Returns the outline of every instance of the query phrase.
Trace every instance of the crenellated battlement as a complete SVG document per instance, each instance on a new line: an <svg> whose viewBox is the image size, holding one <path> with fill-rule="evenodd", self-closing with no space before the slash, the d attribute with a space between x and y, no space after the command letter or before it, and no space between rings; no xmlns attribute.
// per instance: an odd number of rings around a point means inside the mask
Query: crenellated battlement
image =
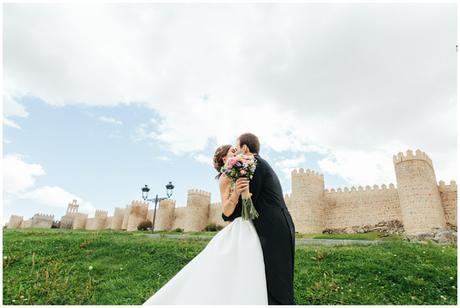
<svg viewBox="0 0 460 308"><path fill-rule="evenodd" d="M375 185L371 186L367 184L364 188L361 186L355 187L355 186L340 188L335 189L333 188L324 190L325 193L342 193L363 192L372 192L381 191L379 192L386 191L395 190L396 188L394 184L390 183L387 188L387 184L381 184L381 186Z"/></svg>
<svg viewBox="0 0 460 308"><path fill-rule="evenodd" d="M416 150L414 155L412 150L408 149L405 154L402 152L400 152L395 155L393 155L393 160L394 164L397 164L405 161L414 160L421 160L426 161L433 169L433 164L431 158L424 152L418 149Z"/></svg>
<svg viewBox="0 0 460 308"><path fill-rule="evenodd" d="M396 183L373 185L359 185L335 188L325 188L324 175L312 169L296 168L291 171L291 192L284 194L284 201L289 210L297 232L304 233L321 233L342 230L346 232L357 232L370 226L376 226L381 230L392 226L392 222L397 221L404 226L402 232L413 234L420 232L431 232L433 228L443 228L457 225L457 183L453 180L448 183L441 181L437 182L432 161L425 152L418 149L400 152L393 156L394 169L396 177ZM155 214L155 230L172 230L178 228L188 231L200 231L210 224L225 225L222 215L222 205L219 199L211 203L211 193L200 189L189 189L187 193L187 203L185 207L176 207L176 200L167 199L161 200L156 212L149 208L150 203L143 200L134 200L124 208L116 206L113 216L108 217L106 210L95 210L95 218L89 218L87 213L78 213L78 205L75 200L68 204L68 212L61 220L60 228L99 230L106 229L136 231L140 222L147 220L152 221ZM23 220L22 216L12 214L7 228L51 228L54 215L38 213L28 220Z"/></svg>
<svg viewBox="0 0 460 308"><path fill-rule="evenodd" d="M432 161L426 153L418 149L414 153L410 150L407 150L405 155L401 152L393 156L393 160L398 188L398 195L400 202L400 209L405 231L408 234L414 234L422 232L427 232L435 228L446 228L446 213L443 207L443 201L437 181Z"/></svg>
<svg viewBox="0 0 460 308"><path fill-rule="evenodd" d="M203 190L195 189L191 189L189 190L188 191L188 195L198 195L207 197L211 197L211 193Z"/></svg>
<svg viewBox="0 0 460 308"><path fill-rule="evenodd" d="M128 205L148 205L148 202L139 200L132 200L130 204Z"/></svg>
<svg viewBox="0 0 460 308"><path fill-rule="evenodd" d="M108 212L104 210L96 210L95 213L95 218L106 218L108 216Z"/></svg>
<svg viewBox="0 0 460 308"><path fill-rule="evenodd" d="M126 205L125 211L126 210L133 210L135 208L147 210L149 206L149 203L147 202L137 200L133 200L130 204ZM126 214L126 211L125 212Z"/></svg>
<svg viewBox="0 0 460 308"><path fill-rule="evenodd" d="M452 180L451 179L450 184L447 185L442 179L439 183L438 187L440 192L453 191L457 191L457 186L456 181Z"/></svg>
<svg viewBox="0 0 460 308"><path fill-rule="evenodd" d="M159 208L175 208L176 204L176 200L170 199L162 199L159 204Z"/></svg>
<svg viewBox="0 0 460 308"><path fill-rule="evenodd" d="M125 208L119 207L115 207L114 212L114 217L117 213L118 214L124 213Z"/></svg>
<svg viewBox="0 0 460 308"><path fill-rule="evenodd" d="M55 216L51 214L37 213L35 215L34 213L33 219L51 219L51 221L54 217Z"/></svg>
<svg viewBox="0 0 460 308"><path fill-rule="evenodd" d="M324 181L324 178L323 174L320 173L310 169L306 169L300 168L299 169L295 169L291 171L291 176L294 177L309 177L316 178L320 180Z"/></svg>

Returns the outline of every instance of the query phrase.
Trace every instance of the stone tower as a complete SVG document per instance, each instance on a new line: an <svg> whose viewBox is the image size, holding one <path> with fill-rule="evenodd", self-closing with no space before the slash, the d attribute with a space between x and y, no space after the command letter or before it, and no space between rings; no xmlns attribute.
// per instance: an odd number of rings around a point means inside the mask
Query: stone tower
<svg viewBox="0 0 460 308"><path fill-rule="evenodd" d="M23 221L23 216L15 215L11 215L10 218L9 223L8 221L7 228L10 229L15 229L20 228L21 225Z"/></svg>
<svg viewBox="0 0 460 308"><path fill-rule="evenodd" d="M161 230L171 230L174 220L174 216L176 200L165 199L160 201L159 206L156 212L154 231ZM151 210L149 214L150 221L154 220L153 219L153 210Z"/></svg>
<svg viewBox="0 0 460 308"><path fill-rule="evenodd" d="M130 205L126 207L123 219L122 225L122 229L128 231L136 231L139 223L147 219L148 209L148 203L141 201L133 200Z"/></svg>
<svg viewBox="0 0 460 308"><path fill-rule="evenodd" d="M418 233L429 232L436 228L446 228L446 221L444 212L432 162L427 154L417 149L414 156L412 150L407 150L405 155L401 152L393 156L393 160L395 169L402 219L406 234L414 234Z"/></svg>
<svg viewBox="0 0 460 308"><path fill-rule="evenodd" d="M96 210L95 213L95 217L93 218L89 218L87 219L85 229L88 230L101 230L105 229L107 217L108 217L108 212L103 210Z"/></svg>
<svg viewBox="0 0 460 308"><path fill-rule="evenodd" d="M448 228L452 228L457 226L457 186L456 181L452 180L451 179L450 184L447 184L443 181L439 181L439 185L438 185L441 197L441 200L443 204L446 221Z"/></svg>
<svg viewBox="0 0 460 308"><path fill-rule="evenodd" d="M53 222L54 216L55 215L50 214L36 213L32 218L32 223L31 227L34 228L51 228Z"/></svg>
<svg viewBox="0 0 460 308"><path fill-rule="evenodd" d="M193 189L188 191L187 208L187 219L184 231L201 231L207 224L209 212L211 195L209 192Z"/></svg>
<svg viewBox="0 0 460 308"><path fill-rule="evenodd" d="M110 229L115 230L121 230L122 228L123 221L126 208L116 207L114 211L114 213L113 217L111 221L111 225Z"/></svg>
<svg viewBox="0 0 460 308"><path fill-rule="evenodd" d="M86 213L74 213L74 217L73 222L72 229L85 229L86 225L86 222L88 218L88 214Z"/></svg>
<svg viewBox="0 0 460 308"><path fill-rule="evenodd" d="M309 169L306 170L302 169L292 171L291 176L292 191L291 196L286 196L285 198L289 210L292 216L295 226L299 228L295 230L301 233L321 233L324 228L324 179L323 175Z"/></svg>

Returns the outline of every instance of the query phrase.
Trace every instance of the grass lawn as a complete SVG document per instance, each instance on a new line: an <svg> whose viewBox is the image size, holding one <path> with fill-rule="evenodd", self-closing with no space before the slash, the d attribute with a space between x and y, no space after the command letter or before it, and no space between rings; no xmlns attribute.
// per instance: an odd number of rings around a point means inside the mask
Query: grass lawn
<svg viewBox="0 0 460 308"><path fill-rule="evenodd" d="M3 230L3 304L141 304L173 276L206 246L208 239L189 239L147 238L141 232L65 230L53 229L25 229L21 230ZM296 248L295 279L295 302L300 305L361 304L456 304L457 283L456 246L437 246L433 244L411 244L396 240L379 245L365 246L300 246Z"/></svg>
<svg viewBox="0 0 460 308"><path fill-rule="evenodd" d="M355 234L308 234L296 233L296 238L299 239L342 239L365 240L398 240L402 239L402 236L397 234L391 235L386 235L382 233L378 232L367 232L369 233ZM160 234L188 235L215 235L218 231L194 232L181 232L165 230L166 231L155 231L155 233ZM152 233L148 231L140 232L139 230L138 234L147 233Z"/></svg>

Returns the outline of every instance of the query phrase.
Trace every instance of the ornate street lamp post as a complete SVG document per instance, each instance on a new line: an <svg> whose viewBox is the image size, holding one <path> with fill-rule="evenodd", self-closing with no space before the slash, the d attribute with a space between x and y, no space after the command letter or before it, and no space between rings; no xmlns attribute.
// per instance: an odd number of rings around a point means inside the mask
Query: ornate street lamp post
<svg viewBox="0 0 460 308"><path fill-rule="evenodd" d="M154 233L154 227L156 214L157 204L161 201L167 199L171 197L173 193L174 186L170 180L169 183L164 187L166 187L166 191L167 197L158 197L158 194L156 194L156 197L151 199L148 198L148 194L150 190L150 189L146 184L142 189L142 198L145 202L146 201L154 202L154 213L152 223L152 233Z"/></svg>

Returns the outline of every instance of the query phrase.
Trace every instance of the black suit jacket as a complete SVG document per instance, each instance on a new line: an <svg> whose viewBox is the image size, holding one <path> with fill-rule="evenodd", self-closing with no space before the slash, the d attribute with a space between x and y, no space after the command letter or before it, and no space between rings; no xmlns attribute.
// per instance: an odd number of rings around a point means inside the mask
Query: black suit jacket
<svg viewBox="0 0 460 308"><path fill-rule="evenodd" d="M282 189L278 177L269 164L259 155L255 155L257 162L257 166L253 178L248 185L252 194L252 200L255 207L259 214L259 217L252 220L260 240L264 256L265 269L267 285L267 289L269 296L269 304L280 304L295 305L293 285L294 265L295 243L295 227L290 214L285 204ZM237 217L241 217L242 201L241 196L233 212L229 217L222 213L222 218L226 221L232 221Z"/></svg>

